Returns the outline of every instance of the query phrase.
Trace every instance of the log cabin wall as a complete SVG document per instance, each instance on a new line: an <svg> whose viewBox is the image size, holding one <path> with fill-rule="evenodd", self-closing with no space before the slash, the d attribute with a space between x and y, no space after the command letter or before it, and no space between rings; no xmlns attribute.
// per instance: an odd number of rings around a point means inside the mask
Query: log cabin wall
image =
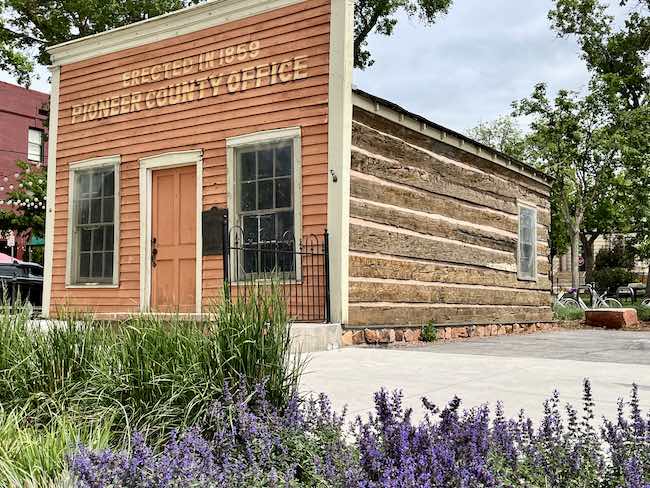
<svg viewBox="0 0 650 488"><path fill-rule="evenodd" d="M140 224L139 161L143 158L176 151L201 150L203 154L203 210L227 206L226 138L286 127L300 127L302 139L302 234L322 233L327 223L329 34L330 30L330 0L308 0L251 17L152 43L63 65L60 72L60 95L56 152L56 209L53 236L51 307L53 311L60 307L109 314L131 313L140 310L140 237L143 230ZM119 171L119 243L118 284L113 287L66 287L66 260L70 163L117 154L121 160ZM209 256L202 259L202 299L205 306L222 293L222 256ZM227 66L197 74L195 69L204 53L219 53L223 50L242 45L257 52L255 58L245 59L226 53L233 60ZM291 59L291 79L277 67ZM204 59L203 63L216 63L220 58ZM98 111L97 101L108 104ZM188 66L185 59L199 59Z"/></svg>
<svg viewBox="0 0 650 488"><path fill-rule="evenodd" d="M349 325L422 325L431 321L436 324L544 322L552 319L547 253L550 218L549 185L508 168L383 117L381 107L367 111L354 102L351 171L350 231ZM522 201L537 208L537 276L535 281L519 281L517 271L518 225L518 205Z"/></svg>

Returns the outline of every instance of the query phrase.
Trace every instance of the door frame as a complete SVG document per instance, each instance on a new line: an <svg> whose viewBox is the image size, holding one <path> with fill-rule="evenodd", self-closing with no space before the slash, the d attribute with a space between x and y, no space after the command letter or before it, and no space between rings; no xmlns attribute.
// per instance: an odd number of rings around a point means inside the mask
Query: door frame
<svg viewBox="0 0 650 488"><path fill-rule="evenodd" d="M170 152L139 159L140 224L140 312L149 312L151 305L151 241L152 219L152 174L154 170L175 168L194 165L196 169L196 283L196 314L200 314L202 309L202 225L203 181L203 150L197 150Z"/></svg>

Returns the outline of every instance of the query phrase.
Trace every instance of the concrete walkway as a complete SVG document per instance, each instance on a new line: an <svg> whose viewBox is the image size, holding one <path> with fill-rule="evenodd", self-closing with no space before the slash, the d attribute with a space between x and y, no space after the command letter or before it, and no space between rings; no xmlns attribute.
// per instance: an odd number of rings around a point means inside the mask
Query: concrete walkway
<svg viewBox="0 0 650 488"><path fill-rule="evenodd" d="M513 416L522 408L535 420L543 413L543 402L557 388L560 392L562 401L581 407L582 379L590 378L597 407L597 415L615 416L618 397L628 398L633 382L639 385L642 406L646 412L650 409L650 333L590 330L576 330L520 336L504 336L469 340L464 342L434 344L418 347L384 349L359 347L312 354L302 384L303 392L326 392L339 410L347 404L349 415L365 414L372 409L372 394L383 386L391 390L400 389L404 392L407 405L422 413L420 397L425 396L438 405L443 405L458 394L466 408L487 402L494 406L498 400L503 401L506 414Z"/></svg>

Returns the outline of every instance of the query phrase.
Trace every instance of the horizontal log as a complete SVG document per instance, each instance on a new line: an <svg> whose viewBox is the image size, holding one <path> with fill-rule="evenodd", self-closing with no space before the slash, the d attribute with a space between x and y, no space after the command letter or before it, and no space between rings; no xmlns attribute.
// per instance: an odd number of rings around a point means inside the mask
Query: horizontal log
<svg viewBox="0 0 650 488"><path fill-rule="evenodd" d="M349 299L351 303L360 302L388 302L411 303L452 304L487 305L549 306L551 302L550 292L534 291L518 291L514 289L507 290L477 286L472 286L417 283L402 283L398 281L351 281L349 288Z"/></svg>
<svg viewBox="0 0 650 488"><path fill-rule="evenodd" d="M463 264L474 264L507 271L516 271L516 262L513 254L499 252L484 248L469 247L460 243L430 239L425 237L352 223L350 227L350 250L354 251L385 254Z"/></svg>
<svg viewBox="0 0 650 488"><path fill-rule="evenodd" d="M386 258L366 255L352 254L350 258L350 276L361 278L407 280L456 284L477 285L490 285L511 288L550 291L551 284L547 276L539 275L537 281L522 281L517 279L516 273L489 269L480 267L461 265L455 265L426 261Z"/></svg>
<svg viewBox="0 0 650 488"><path fill-rule="evenodd" d="M550 196L550 190L548 186L489 160L440 141L373 113L364 110L355 106L353 110L353 120L382 132L393 135L409 143L476 167L522 185L524 187L545 197Z"/></svg>
<svg viewBox="0 0 650 488"><path fill-rule="evenodd" d="M353 172L351 178L351 196L356 198L375 201L423 212L440 214L458 220L465 220L513 233L517 233L518 225L516 216L498 212L491 211L482 206L461 202L450 196L437 194L432 192L403 185L391 184L381 179L374 177L369 177Z"/></svg>
<svg viewBox="0 0 650 488"><path fill-rule="evenodd" d="M431 322L435 324L456 323L510 323L534 321L547 322L553 320L553 314L550 307L518 307L484 306L419 306L391 304L374 305L350 304L348 325L397 325L406 326L410 325L419 326Z"/></svg>
<svg viewBox="0 0 650 488"><path fill-rule="evenodd" d="M515 235L495 232L463 224L457 221L451 221L439 217L404 211L399 208L383 206L364 201L352 199L350 203L350 215L364 220L392 226L430 235L459 241L492 249L510 252L515 252L517 248L517 240Z"/></svg>
<svg viewBox="0 0 650 488"><path fill-rule="evenodd" d="M390 136L362 124L353 123L352 144L356 147L377 155L415 167L444 178L448 181L478 190L495 197L514 201L522 199L541 207L546 207L548 203L548 197L529 190L522 186L520 182L515 182L466 164L456 164L457 158L434 154L431 148L426 149L411 145L395 136Z"/></svg>

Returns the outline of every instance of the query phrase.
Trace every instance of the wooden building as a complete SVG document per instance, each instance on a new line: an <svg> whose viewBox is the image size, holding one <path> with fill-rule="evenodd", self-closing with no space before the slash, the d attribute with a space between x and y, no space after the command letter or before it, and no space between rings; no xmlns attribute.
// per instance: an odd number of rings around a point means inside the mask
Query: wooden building
<svg viewBox="0 0 650 488"><path fill-rule="evenodd" d="M530 167L352 87L353 0L213 0L191 8L51 48L53 82L50 129L44 313L54 316L61 307L87 310L106 318L153 312L203 313L222 295L225 276L235 297L272 270L288 278L281 283L296 319L351 324L417 325L421 323L547 321L551 318L546 254L549 223L549 178Z"/></svg>

